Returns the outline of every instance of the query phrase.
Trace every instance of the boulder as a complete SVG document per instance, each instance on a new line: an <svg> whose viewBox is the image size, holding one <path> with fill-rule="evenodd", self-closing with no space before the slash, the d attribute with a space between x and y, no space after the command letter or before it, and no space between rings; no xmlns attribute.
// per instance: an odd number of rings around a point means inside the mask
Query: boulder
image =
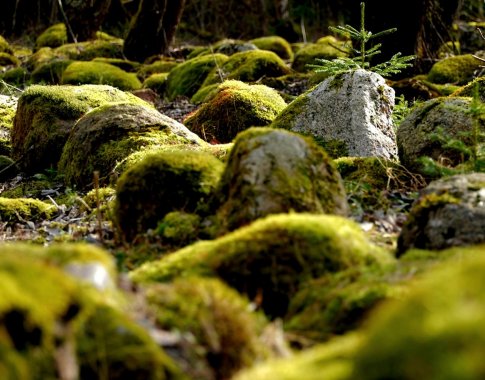
<svg viewBox="0 0 485 380"><path fill-rule="evenodd" d="M429 186L422 190L419 197L415 202L409 214L408 219L404 226L398 239L397 256L401 255L411 248L417 248L437 250L455 246L464 246L485 243L485 173L473 173L464 175L458 175L431 182Z"/></svg>
<svg viewBox="0 0 485 380"><path fill-rule="evenodd" d="M280 113L271 126L275 128L282 128L312 136L328 150L333 157L350 156L359 156L363 157L372 156L393 159L397 157L397 150L392 118L392 110L394 106L394 90L386 85L385 79L375 73L360 69L351 72L337 75L327 79L312 90L298 97L284 110Z"/></svg>
<svg viewBox="0 0 485 380"><path fill-rule="evenodd" d="M264 37L257 38L250 41L249 42L255 45L258 49L272 51L277 54L281 58L287 60L291 60L293 57L293 52L290 43L283 38L279 36L266 36Z"/></svg>
<svg viewBox="0 0 485 380"><path fill-rule="evenodd" d="M430 70L428 74L428 80L434 83L442 84L449 83L453 83L459 85L464 85L473 80L475 71L479 69L482 64L481 61L473 57L472 54L464 54L466 55L451 56L443 59L435 63Z"/></svg>
<svg viewBox="0 0 485 380"><path fill-rule="evenodd" d="M290 212L331 213L329 214L347 215L348 206L341 178L325 151L310 140L298 135L285 131L266 128L252 128L238 135L227 163L216 198L217 214L222 224L223 229L233 230L254 220L270 214Z"/></svg>
<svg viewBox="0 0 485 380"><path fill-rule="evenodd" d="M206 102L184 120L184 124L192 131L208 142L228 143L232 141L238 133L253 126L265 126L271 123L277 115L287 105L280 95L273 89L263 85L249 85L239 81L232 80L225 82L218 86L214 93L205 98Z"/></svg>
<svg viewBox="0 0 485 380"><path fill-rule="evenodd" d="M49 27L45 30L37 37L35 45L36 49L44 47L56 48L66 43L68 39L67 34L67 29L65 23L59 23Z"/></svg>
<svg viewBox="0 0 485 380"><path fill-rule="evenodd" d="M466 145L471 144L471 133L473 122L470 112L471 99L467 98L460 98L451 97L432 99L415 107L412 111L401 123L397 132L397 142L400 160L402 164L412 171L423 172L424 167L419 158L428 157L449 167L453 167L461 163L467 158L461 150L446 144L452 139L459 139ZM482 128L485 123L483 118L480 121Z"/></svg>
<svg viewBox="0 0 485 380"><path fill-rule="evenodd" d="M330 60L336 58L348 56L349 47L346 47L344 42L338 40L331 36L327 36L319 39L318 43L312 43L304 44L295 54L292 66L292 69L299 72L307 72L313 70L309 65L317 64L316 59L326 59Z"/></svg>
<svg viewBox="0 0 485 380"><path fill-rule="evenodd" d="M110 102L132 102L136 104L148 105L136 96L106 85L60 86L44 86L34 85L25 90L19 98L17 110L14 120L12 132L12 153L15 160L22 158L19 162L20 168L26 172L33 174L51 167L56 168L66 141L72 128L78 119L91 109Z"/></svg>
<svg viewBox="0 0 485 380"><path fill-rule="evenodd" d="M185 144L199 146L206 144L181 124L170 118L160 113L152 107L127 102L104 105L93 109L78 120L73 128L65 144L58 167L68 185L83 188L92 182L93 172L98 171L101 179L109 177L117 165L131 154L139 150L152 149Z"/></svg>

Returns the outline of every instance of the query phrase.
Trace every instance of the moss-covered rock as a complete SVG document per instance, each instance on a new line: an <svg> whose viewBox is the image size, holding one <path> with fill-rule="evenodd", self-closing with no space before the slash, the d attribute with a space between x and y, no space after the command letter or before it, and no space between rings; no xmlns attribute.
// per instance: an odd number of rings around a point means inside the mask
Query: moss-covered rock
<svg viewBox="0 0 485 380"><path fill-rule="evenodd" d="M479 379L485 376L485 364L481 359L485 345L484 331L481 327L485 322L485 283L483 279L485 264L483 255L472 259L464 259L460 262L454 262L428 274L422 280L415 283L412 289L404 299L390 303L371 317L366 337L356 355L355 364L351 379L416 379L424 376L428 379Z"/></svg>
<svg viewBox="0 0 485 380"><path fill-rule="evenodd" d="M37 37L36 42L36 49L40 48L45 47L55 48L67 43L68 38L67 37L67 29L64 23L60 23L53 25L48 28Z"/></svg>
<svg viewBox="0 0 485 380"><path fill-rule="evenodd" d="M258 49L272 51L277 54L281 58L287 60L293 60L293 52L290 45L288 41L281 37L277 36L265 36L248 41L255 45Z"/></svg>
<svg viewBox="0 0 485 380"><path fill-rule="evenodd" d="M47 47L43 47L34 53L28 56L23 66L30 72L32 72L42 65L54 60L72 60L68 56L64 54L56 53L55 49Z"/></svg>
<svg viewBox="0 0 485 380"><path fill-rule="evenodd" d="M447 144L451 139L460 140L466 145L471 145L471 134L473 122L470 112L470 99L450 97L433 99L423 103L416 107L401 123L396 134L399 157L402 164L413 171L424 172L424 168L419 158L428 157L449 167L456 166L468 158L463 151ZM481 126L485 126L485 117L481 116L479 120Z"/></svg>
<svg viewBox="0 0 485 380"><path fill-rule="evenodd" d="M123 90L135 90L141 88L141 83L138 79L135 74L129 73L117 67L110 64L95 61L87 62L78 61L70 64L65 70L62 75L61 84L73 84L77 85L82 84L104 84L113 86Z"/></svg>
<svg viewBox="0 0 485 380"><path fill-rule="evenodd" d="M207 76L214 68L221 67L223 63L227 61L228 57L222 54L210 54L212 55L203 56L190 59L180 64L171 70L167 80L166 97L171 100L178 96L185 96L190 97L194 95L203 84Z"/></svg>
<svg viewBox="0 0 485 380"><path fill-rule="evenodd" d="M57 212L57 208L52 204L41 201L37 199L23 198L12 199L0 197L0 220L4 222L14 223L17 222L22 222L26 220L31 221L38 221L52 218Z"/></svg>
<svg viewBox="0 0 485 380"><path fill-rule="evenodd" d="M21 169L29 173L35 173L50 167L56 167L69 133L78 118L91 109L107 103L125 101L147 105L142 100L130 94L121 91L110 86L92 85L82 86L32 86L22 93L19 102L12 132L12 139L13 159L23 158L19 164Z"/></svg>
<svg viewBox="0 0 485 380"><path fill-rule="evenodd" d="M286 103L276 91L264 85L249 85L235 80L225 82L218 87L214 96L203 105L184 120L184 124L192 131L208 142L228 143L232 141L238 133L252 126L264 126L270 124L281 111L286 107Z"/></svg>
<svg viewBox="0 0 485 380"><path fill-rule="evenodd" d="M328 213L346 215L348 207L340 176L326 153L311 140L290 132L265 128L252 128L238 135L227 163L215 201L218 216L221 221L221 228L231 230L244 225L256 219L267 215L294 211L299 212Z"/></svg>
<svg viewBox="0 0 485 380"><path fill-rule="evenodd" d="M35 69L32 73L30 77L32 83L37 84L60 84L62 80L62 76L67 67L73 63L73 61L68 59L60 58L55 58L44 63L40 63Z"/></svg>
<svg viewBox="0 0 485 380"><path fill-rule="evenodd" d="M137 62L119 58L118 58L97 57L92 60L92 61L110 64L130 73L137 72L137 71L141 65Z"/></svg>
<svg viewBox="0 0 485 380"><path fill-rule="evenodd" d="M428 80L426 75L416 75L416 76L395 81L390 81L390 85L396 92L396 96L403 96L409 101L417 99L418 100L427 100L443 96L449 96L459 89L460 87L450 83L440 84L433 83Z"/></svg>
<svg viewBox="0 0 485 380"><path fill-rule="evenodd" d="M179 210L190 212L198 211L207 201L218 183L223 164L210 154L201 152L180 150L174 151L161 152L149 156L123 173L117 183L117 198L115 212L118 226L127 240L131 240L139 233L145 232L149 228L155 228L158 222L169 212Z"/></svg>
<svg viewBox="0 0 485 380"><path fill-rule="evenodd" d="M107 104L96 108L81 117L72 129L63 150L59 165L59 172L63 174L66 183L72 186L84 187L92 182L93 171L98 171L102 181L114 173L115 166L136 151L168 145L181 145L185 144L204 145L203 141L189 131L181 124L150 107L139 104L126 102L124 103Z"/></svg>
<svg viewBox="0 0 485 380"><path fill-rule="evenodd" d="M296 52L294 58L292 66L293 70L301 72L306 72L312 69L306 65L317 64L316 58L329 60L347 56L348 47L346 47L344 42L339 41L332 37L330 37L318 43L312 43L306 44Z"/></svg>
<svg viewBox="0 0 485 380"><path fill-rule="evenodd" d="M18 99L13 96L0 95L0 130L11 130L13 126L13 122L17 109L17 103Z"/></svg>
<svg viewBox="0 0 485 380"><path fill-rule="evenodd" d="M84 61L89 61L98 57L113 58L124 59L123 50L123 39L97 39L95 40L82 42L62 45L54 49L54 53L57 55L61 55L73 60Z"/></svg>
<svg viewBox="0 0 485 380"><path fill-rule="evenodd" d="M144 80L142 87L147 88L152 90L156 93L160 95L162 95L165 93L167 85L168 73L160 73L156 74L153 74Z"/></svg>
<svg viewBox="0 0 485 380"><path fill-rule="evenodd" d="M193 274L207 276L218 276L230 285L247 295L251 299L261 303L263 310L272 317L285 315L290 299L306 281L326 274L340 271L355 266L364 265L389 260L388 255L369 243L358 226L350 221L338 216L302 214L282 214L262 219L213 241L199 242L162 258L161 260L144 264L130 275L135 282L169 281L182 276Z"/></svg>
<svg viewBox="0 0 485 380"><path fill-rule="evenodd" d="M449 83L453 83L459 85L463 85L473 80L475 71L479 69L481 62L470 54L466 54L464 55L454 56L445 58L434 64L428 74L428 80L434 83L442 84Z"/></svg>
<svg viewBox="0 0 485 380"><path fill-rule="evenodd" d="M16 67L8 70L0 76L1 79L7 83L13 85L13 86L22 88L26 86L26 84L30 77L30 73L26 69L22 67Z"/></svg>
<svg viewBox="0 0 485 380"><path fill-rule="evenodd" d="M220 65L216 66L204 81L203 86L212 84L231 79L246 82L253 82L257 81L263 77L278 77L289 73L290 69L280 57L271 51L259 50L251 50L231 55L227 61Z"/></svg>
<svg viewBox="0 0 485 380"><path fill-rule="evenodd" d="M0 51L0 66L19 66L20 64L20 60L13 55L8 53L1 53Z"/></svg>
<svg viewBox="0 0 485 380"><path fill-rule="evenodd" d="M189 59L205 55L209 55L215 53L223 54L229 56L240 52L244 52L259 49L252 43L241 40L231 39L223 39L209 46L199 46L192 50L188 56Z"/></svg>
<svg viewBox="0 0 485 380"><path fill-rule="evenodd" d="M183 334L191 333L195 339L195 344L199 346L200 360L204 361L206 366L211 368L214 378L224 379L229 378L236 372L245 367L249 367L259 360L263 359L268 350L259 338L265 324L264 317L250 310L249 302L235 291L217 279L208 279L192 277L177 280L170 284L150 285L146 291L146 295L148 306L152 311L156 323L161 329L176 331Z"/></svg>
<svg viewBox="0 0 485 380"><path fill-rule="evenodd" d="M485 77L478 77L471 82L453 92L450 96L459 97L477 97L483 102L485 102Z"/></svg>
<svg viewBox="0 0 485 380"><path fill-rule="evenodd" d="M164 243L168 243L179 248L190 244L197 240L201 229L203 228L201 224L202 219L199 215L188 213L181 211L168 212L158 224L156 230L156 234L160 236Z"/></svg>
<svg viewBox="0 0 485 380"><path fill-rule="evenodd" d="M137 75L140 80L144 80L154 74L164 73L168 73L179 64L179 63L174 60L165 59L159 60L146 65L142 65L137 71Z"/></svg>
<svg viewBox="0 0 485 380"><path fill-rule="evenodd" d="M348 380L353 368L353 358L360 347L363 339L362 335L358 334L348 334L344 336L336 338L326 344L322 344L315 347L296 354L289 358L274 359L266 362L247 370L241 372L234 377L234 380L266 380L270 379L287 380L299 380L303 379L308 380Z"/></svg>
<svg viewBox="0 0 485 380"><path fill-rule="evenodd" d="M14 53L13 50L8 42L4 37L0 35L0 52L5 53L12 54Z"/></svg>

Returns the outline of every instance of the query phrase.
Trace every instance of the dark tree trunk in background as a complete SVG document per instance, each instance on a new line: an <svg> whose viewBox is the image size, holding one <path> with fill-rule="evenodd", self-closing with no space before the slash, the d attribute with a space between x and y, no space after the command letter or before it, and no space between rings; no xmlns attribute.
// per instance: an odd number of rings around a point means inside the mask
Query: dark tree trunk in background
<svg viewBox="0 0 485 380"><path fill-rule="evenodd" d="M139 9L125 40L124 51L125 56L129 59L142 62L147 58L151 56L166 53L173 39L177 26L179 23L185 4L185 0L142 0L140 4Z"/></svg>
<svg viewBox="0 0 485 380"><path fill-rule="evenodd" d="M67 20L62 20L69 24L77 41L83 41L95 38L95 34L100 28L109 11L111 0L62 0L63 8L67 17ZM68 39L72 41L73 39L69 32L68 35Z"/></svg>

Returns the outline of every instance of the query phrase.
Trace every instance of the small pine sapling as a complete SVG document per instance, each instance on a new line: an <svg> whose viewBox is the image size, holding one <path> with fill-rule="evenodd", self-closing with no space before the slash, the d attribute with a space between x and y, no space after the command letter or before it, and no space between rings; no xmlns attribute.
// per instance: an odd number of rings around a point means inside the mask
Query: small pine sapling
<svg viewBox="0 0 485 380"><path fill-rule="evenodd" d="M372 66L368 59L380 53L380 47L383 45L379 43L368 49L365 45L370 41L376 38L393 33L398 29L394 28L388 29L374 34L365 29L365 2L361 3L361 24L359 30L349 25L333 27L329 27L329 29L339 35L356 41L360 47L359 49L352 49L355 54L352 58L346 57L330 60L316 58L317 64L308 66L315 68L315 72L323 72L331 75L335 75L359 69L364 69L375 72L383 76L387 76L398 73L402 70L413 65L409 61L413 60L416 56L402 56L401 53L397 53L391 57L388 61Z"/></svg>

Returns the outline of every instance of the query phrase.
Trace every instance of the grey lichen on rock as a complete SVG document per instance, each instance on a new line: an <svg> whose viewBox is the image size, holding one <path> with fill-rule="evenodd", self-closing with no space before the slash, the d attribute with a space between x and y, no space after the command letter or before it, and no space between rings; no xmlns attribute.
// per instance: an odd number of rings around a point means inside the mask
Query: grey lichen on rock
<svg viewBox="0 0 485 380"><path fill-rule="evenodd" d="M398 156L391 114L394 106L394 90L386 85L385 81L380 75L364 70L357 70L352 72L330 77L313 89L295 99L286 109L282 111L271 125L275 128L282 128L314 137L317 141L339 147L340 151L333 152L338 156L358 156L362 157L373 156L389 159L394 159Z"/></svg>
<svg viewBox="0 0 485 380"><path fill-rule="evenodd" d="M266 215L293 211L298 212L327 213L345 215L349 212L346 197L340 176L325 151L309 139L286 131L267 128L252 128L238 135L230 156L216 197L219 204L217 214L225 228L232 230Z"/></svg>

